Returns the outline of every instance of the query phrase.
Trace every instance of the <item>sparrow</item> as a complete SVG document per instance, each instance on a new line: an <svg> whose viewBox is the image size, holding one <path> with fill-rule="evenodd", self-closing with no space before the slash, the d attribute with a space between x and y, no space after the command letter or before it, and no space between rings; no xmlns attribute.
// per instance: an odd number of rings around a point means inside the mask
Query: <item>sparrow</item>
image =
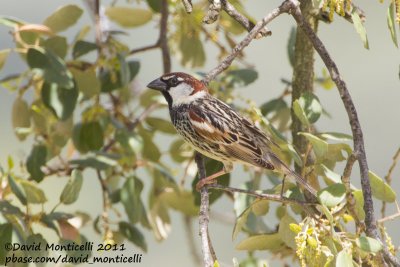
<svg viewBox="0 0 400 267"><path fill-rule="evenodd" d="M176 130L195 150L208 157L222 162L224 166L222 170L200 180L196 186L197 191L205 185L213 183L216 178L232 171L235 162L276 171L293 178L305 189L315 196L317 192L306 180L288 167L271 149L280 147L269 136L257 127L250 121L240 115L228 105L210 94L205 84L192 76L181 72L175 72L166 74L150 82L147 87L161 92L167 101L171 120Z"/></svg>

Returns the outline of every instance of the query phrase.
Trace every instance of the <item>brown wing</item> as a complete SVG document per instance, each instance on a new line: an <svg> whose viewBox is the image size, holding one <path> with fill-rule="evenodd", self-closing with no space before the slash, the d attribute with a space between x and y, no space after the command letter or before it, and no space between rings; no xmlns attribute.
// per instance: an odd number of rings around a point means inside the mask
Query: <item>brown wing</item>
<svg viewBox="0 0 400 267"><path fill-rule="evenodd" d="M214 98L202 102L202 107L194 106L189 110L189 119L194 130L207 142L214 144L218 144L220 149L224 151L234 159L239 160L257 166L274 170L274 166L266 160L266 156L269 151L269 146L271 142L268 137L257 128L239 115L232 109L224 103Z"/></svg>

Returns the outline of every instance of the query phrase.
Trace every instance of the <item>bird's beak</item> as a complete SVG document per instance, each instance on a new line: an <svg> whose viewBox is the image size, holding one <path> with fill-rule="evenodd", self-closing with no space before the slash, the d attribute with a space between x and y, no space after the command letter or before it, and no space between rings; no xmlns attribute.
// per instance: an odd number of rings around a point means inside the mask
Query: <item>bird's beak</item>
<svg viewBox="0 0 400 267"><path fill-rule="evenodd" d="M167 87L165 83L159 78L157 79L156 79L151 82L147 85L148 88L160 91L163 91L167 89Z"/></svg>

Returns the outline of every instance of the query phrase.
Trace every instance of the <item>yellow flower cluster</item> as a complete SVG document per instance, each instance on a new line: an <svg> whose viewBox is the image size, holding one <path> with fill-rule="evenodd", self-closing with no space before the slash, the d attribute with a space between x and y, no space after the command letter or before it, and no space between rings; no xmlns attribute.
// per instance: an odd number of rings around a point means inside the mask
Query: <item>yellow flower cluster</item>
<svg viewBox="0 0 400 267"><path fill-rule="evenodd" d="M350 12L352 8L351 1L352 0L323 0L322 10L324 11L329 8L329 20L332 21L333 21L333 16L335 12L341 16L345 16L345 12L347 11ZM400 0L395 0L398 1Z"/></svg>
<svg viewBox="0 0 400 267"><path fill-rule="evenodd" d="M296 248L296 253L300 261L301 266L304 267L308 266L312 267L323 266L333 260L334 256L328 247L322 244L320 237L325 235L328 233L325 233L326 229L325 227L318 227L313 218L299 224L291 224L290 229L297 234L295 238Z"/></svg>

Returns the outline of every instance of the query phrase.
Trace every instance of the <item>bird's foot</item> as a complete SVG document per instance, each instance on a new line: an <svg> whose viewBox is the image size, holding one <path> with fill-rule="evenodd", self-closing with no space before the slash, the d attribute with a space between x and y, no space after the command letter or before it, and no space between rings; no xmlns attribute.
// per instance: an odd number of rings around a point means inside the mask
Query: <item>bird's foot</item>
<svg viewBox="0 0 400 267"><path fill-rule="evenodd" d="M215 184L217 183L217 179L201 179L196 185L196 189L199 193L200 192L202 188L206 185Z"/></svg>

